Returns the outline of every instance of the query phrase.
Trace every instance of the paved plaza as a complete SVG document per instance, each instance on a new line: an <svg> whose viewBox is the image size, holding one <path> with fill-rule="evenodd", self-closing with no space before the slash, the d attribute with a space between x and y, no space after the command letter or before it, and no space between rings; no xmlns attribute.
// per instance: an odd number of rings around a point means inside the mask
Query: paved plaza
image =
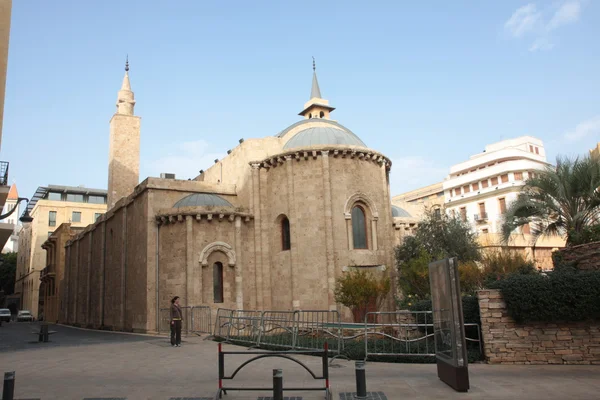
<svg viewBox="0 0 600 400"><path fill-rule="evenodd" d="M29 332L37 329L37 324L21 323L8 323L0 327L0 372L16 371L16 384L15 399L72 399L113 398L166 400L176 398L203 398L215 396L217 388L217 343L195 336L185 338L181 348L172 348L166 338L162 337L82 330L63 326L52 326L58 333L51 335L51 343L36 343L37 337ZM383 392L389 400L454 398L464 399L600 399L600 366L493 366L481 364L470 365L471 390L467 393L456 393L437 378L435 364L399 364L367 363L367 389L371 392ZM270 385L272 381L272 368L283 368L284 386L308 387L322 382L313 380L303 369L287 360L268 358L251 364L239 374L239 385ZM340 394L355 391L354 363L337 359L330 371L334 400L340 399ZM227 400L250 399L272 395L267 392L230 392L222 398ZM288 392L285 396L298 396L304 399L322 399L321 392ZM241 355L228 357L226 374L249 357ZM321 359L301 355L301 360L319 372ZM245 349L225 344L226 350Z"/></svg>

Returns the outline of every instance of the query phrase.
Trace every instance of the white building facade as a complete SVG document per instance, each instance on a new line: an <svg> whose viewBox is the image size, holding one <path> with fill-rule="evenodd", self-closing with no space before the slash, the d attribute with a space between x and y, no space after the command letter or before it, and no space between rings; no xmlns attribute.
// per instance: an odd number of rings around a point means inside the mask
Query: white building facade
<svg viewBox="0 0 600 400"><path fill-rule="evenodd" d="M13 210L16 206L17 209L8 217L1 222L11 225L13 230L2 250L2 253L18 252L18 239L19 233L22 228L22 226L19 220L21 211L19 206L17 189L15 184L13 184L10 189L9 193L3 208L1 214L6 214Z"/></svg>
<svg viewBox="0 0 600 400"><path fill-rule="evenodd" d="M513 139L506 140L486 146L484 152L471 156L469 160L452 166L449 175L443 183L446 211L458 216L472 225L474 231L480 234L500 234L503 215L512 202L516 199L525 182L537 172L547 167L546 155L542 140L529 136L524 136ZM521 234L530 234L528 226L524 226Z"/></svg>

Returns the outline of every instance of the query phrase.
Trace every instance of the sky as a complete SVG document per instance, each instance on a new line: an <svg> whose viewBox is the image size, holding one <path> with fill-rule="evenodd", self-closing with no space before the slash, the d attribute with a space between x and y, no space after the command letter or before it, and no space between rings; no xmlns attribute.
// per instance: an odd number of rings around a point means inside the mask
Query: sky
<svg viewBox="0 0 600 400"><path fill-rule="evenodd" d="M487 144L528 134L543 140L550 162L560 155L573 157L587 153L600 139L600 2L590 1L396 1L272 1L52 0L13 0L1 159L10 161L9 182L17 184L20 196L31 197L37 187L51 184L107 188L109 125L124 74L125 57L129 55L131 84L136 98L135 114L141 117L140 180L168 171L181 179L193 178L245 138L272 136L302 118L298 116L310 94L313 55L322 95L336 108L331 117L353 131L369 146L393 160L390 182L392 196L444 180L451 166L481 152Z"/></svg>

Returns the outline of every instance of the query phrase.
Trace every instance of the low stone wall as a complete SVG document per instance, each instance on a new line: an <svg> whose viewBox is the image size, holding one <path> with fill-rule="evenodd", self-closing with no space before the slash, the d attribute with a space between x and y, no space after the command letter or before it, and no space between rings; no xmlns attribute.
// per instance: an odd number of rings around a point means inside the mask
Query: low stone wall
<svg viewBox="0 0 600 400"><path fill-rule="evenodd" d="M581 270L600 270L600 242L589 243L565 248L558 251L564 263L574 263L575 267Z"/></svg>
<svg viewBox="0 0 600 400"><path fill-rule="evenodd" d="M481 325L486 361L491 364L600 364L600 323L581 322L552 324L548 323L528 324L517 324L509 315L500 291L496 290L483 290L478 292L479 303L481 314Z"/></svg>

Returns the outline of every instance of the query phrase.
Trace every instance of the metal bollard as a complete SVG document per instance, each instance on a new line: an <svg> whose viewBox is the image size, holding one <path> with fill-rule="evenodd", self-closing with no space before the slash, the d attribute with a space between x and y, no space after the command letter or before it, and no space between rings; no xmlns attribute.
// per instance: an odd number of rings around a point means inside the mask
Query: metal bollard
<svg viewBox="0 0 600 400"><path fill-rule="evenodd" d="M11 372L5 372L4 377L2 400L13 400L14 393L15 379L15 372L13 371Z"/></svg>
<svg viewBox="0 0 600 400"><path fill-rule="evenodd" d="M282 369L273 369L273 400L283 400L283 386Z"/></svg>
<svg viewBox="0 0 600 400"><path fill-rule="evenodd" d="M365 361L356 361L355 364L356 386L357 389L356 394L356 398L367 398L366 380Z"/></svg>

